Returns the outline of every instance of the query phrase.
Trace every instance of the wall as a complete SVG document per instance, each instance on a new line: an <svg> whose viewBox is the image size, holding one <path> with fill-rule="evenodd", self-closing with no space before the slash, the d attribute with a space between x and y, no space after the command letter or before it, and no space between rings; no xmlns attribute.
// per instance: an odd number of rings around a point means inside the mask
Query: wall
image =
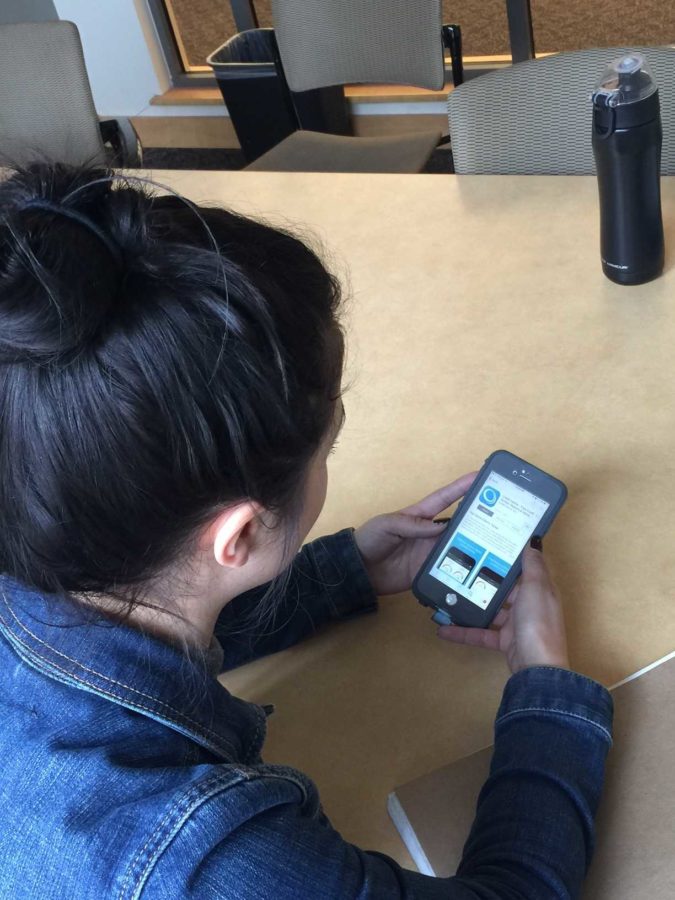
<svg viewBox="0 0 675 900"><path fill-rule="evenodd" d="M53 0L59 19L75 22L80 33L87 69L97 110L100 116L136 115L146 108L154 95L163 93L170 85L168 73L151 19L143 0Z"/></svg>
<svg viewBox="0 0 675 900"><path fill-rule="evenodd" d="M29 22L52 21L59 19L52 0L0 0L0 24L9 24L19 22Z"/></svg>

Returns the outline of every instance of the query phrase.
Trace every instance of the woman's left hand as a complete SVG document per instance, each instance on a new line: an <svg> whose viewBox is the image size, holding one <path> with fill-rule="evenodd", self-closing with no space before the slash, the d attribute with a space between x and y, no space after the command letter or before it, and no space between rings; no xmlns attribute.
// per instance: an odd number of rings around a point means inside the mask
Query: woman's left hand
<svg viewBox="0 0 675 900"><path fill-rule="evenodd" d="M355 539L373 589L378 596L399 593L410 589L414 577L446 526L446 523L435 523L432 519L467 493L476 476L474 472L465 475L414 504L399 511L374 517L355 530Z"/></svg>

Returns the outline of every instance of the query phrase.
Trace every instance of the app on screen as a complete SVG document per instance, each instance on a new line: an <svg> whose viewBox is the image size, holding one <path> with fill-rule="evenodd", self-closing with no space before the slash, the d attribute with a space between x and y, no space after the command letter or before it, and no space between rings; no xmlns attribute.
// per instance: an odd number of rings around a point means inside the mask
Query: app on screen
<svg viewBox="0 0 675 900"><path fill-rule="evenodd" d="M434 578L483 609L487 607L534 532L549 506L548 502L492 470L457 527L449 536L430 572Z"/></svg>

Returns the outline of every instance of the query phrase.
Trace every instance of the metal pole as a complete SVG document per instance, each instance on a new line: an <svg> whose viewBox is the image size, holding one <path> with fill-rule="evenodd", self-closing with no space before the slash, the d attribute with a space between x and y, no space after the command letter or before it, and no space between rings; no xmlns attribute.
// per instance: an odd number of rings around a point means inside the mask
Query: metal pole
<svg viewBox="0 0 675 900"><path fill-rule="evenodd" d="M253 5L252 0L230 0L230 2L236 26L238 31L242 31L258 27L258 19Z"/></svg>
<svg viewBox="0 0 675 900"><path fill-rule="evenodd" d="M450 51L453 80L454 87L456 87L462 84L464 80L463 58L462 51L462 37L460 25L450 24L444 24L442 27L442 34L444 46Z"/></svg>
<svg viewBox="0 0 675 900"><path fill-rule="evenodd" d="M514 63L534 58L535 54L530 0L506 0L509 32L512 59Z"/></svg>

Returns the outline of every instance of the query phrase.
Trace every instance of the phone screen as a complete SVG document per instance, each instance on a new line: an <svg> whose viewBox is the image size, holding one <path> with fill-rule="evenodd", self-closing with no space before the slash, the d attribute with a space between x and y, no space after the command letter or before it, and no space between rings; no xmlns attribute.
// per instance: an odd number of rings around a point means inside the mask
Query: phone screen
<svg viewBox="0 0 675 900"><path fill-rule="evenodd" d="M464 583L475 565L476 560L454 546L449 548L446 555L438 565L441 570L461 583Z"/></svg>
<svg viewBox="0 0 675 900"><path fill-rule="evenodd" d="M486 609L500 585L536 530L550 504L538 496L494 471L490 471L476 496L455 528L453 528L430 570L430 575L453 591L481 608Z"/></svg>
<svg viewBox="0 0 675 900"><path fill-rule="evenodd" d="M503 576L483 566L478 572L471 584L473 602L485 610L503 581Z"/></svg>

